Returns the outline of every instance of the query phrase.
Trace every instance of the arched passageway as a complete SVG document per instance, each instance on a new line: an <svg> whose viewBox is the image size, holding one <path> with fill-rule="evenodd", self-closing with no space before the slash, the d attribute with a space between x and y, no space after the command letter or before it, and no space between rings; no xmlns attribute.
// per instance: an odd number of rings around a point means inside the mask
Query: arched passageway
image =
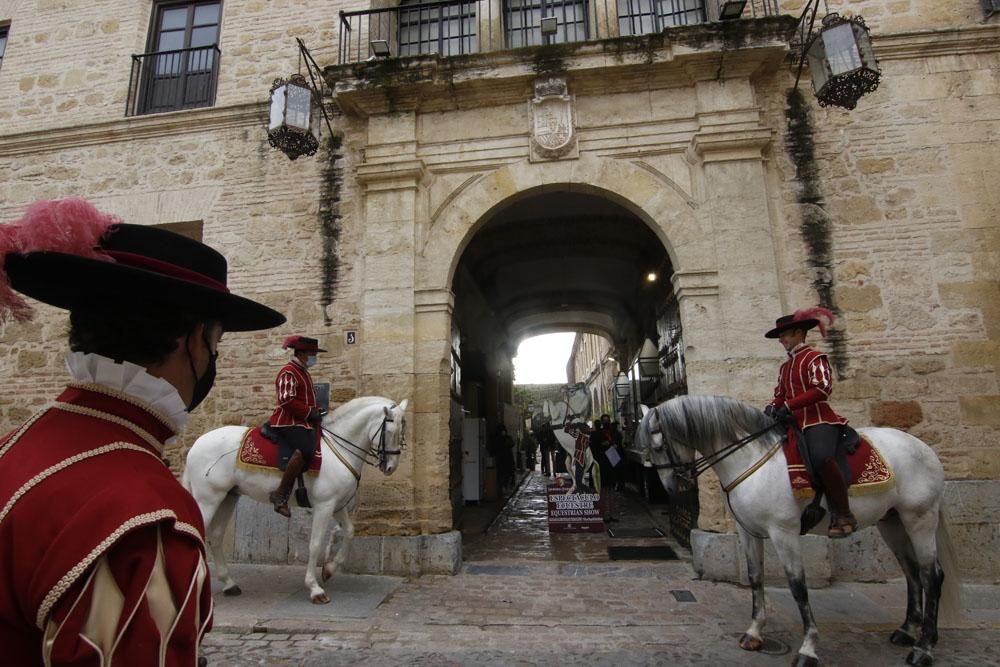
<svg viewBox="0 0 1000 667"><path fill-rule="evenodd" d="M630 371L640 353L651 354L654 369L673 352L673 364L680 365L680 312L670 279L674 270L666 248L648 224L605 192L549 188L525 193L495 208L467 243L456 267L452 288L455 298L453 325L454 412L461 415L463 436L454 438L453 464L454 492L457 525L461 525L465 502L496 501L497 482L471 479L488 468L471 460L470 429L484 434L487 455L492 457L491 436L502 422L517 441L524 434L524 407L514 398L512 359L521 340L541 334L564 331L595 335L608 341L592 359L580 360L568 370L571 381L587 383L586 396L599 396L601 405L613 404L623 409L626 422L634 417L613 389L617 371ZM666 384L662 367L642 379L636 374L635 392L644 393L647 403L655 400ZM519 524L531 531L531 521L527 519ZM534 492L546 488L534 481ZM597 414L581 415L588 420Z"/></svg>

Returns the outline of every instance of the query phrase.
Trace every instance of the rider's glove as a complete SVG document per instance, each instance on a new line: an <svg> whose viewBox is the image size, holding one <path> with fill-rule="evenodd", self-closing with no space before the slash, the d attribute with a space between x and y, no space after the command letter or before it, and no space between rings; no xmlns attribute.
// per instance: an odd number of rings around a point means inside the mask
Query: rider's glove
<svg viewBox="0 0 1000 667"><path fill-rule="evenodd" d="M312 423L317 423L322 421L322 415L317 408L311 408L308 416L307 420Z"/></svg>
<svg viewBox="0 0 1000 667"><path fill-rule="evenodd" d="M785 405L783 405L775 410L773 417L776 422L782 423L788 425L792 425L796 423L793 415L790 409Z"/></svg>
<svg viewBox="0 0 1000 667"><path fill-rule="evenodd" d="M775 414L775 408L773 404L769 404L763 409L764 414L773 419Z"/></svg>

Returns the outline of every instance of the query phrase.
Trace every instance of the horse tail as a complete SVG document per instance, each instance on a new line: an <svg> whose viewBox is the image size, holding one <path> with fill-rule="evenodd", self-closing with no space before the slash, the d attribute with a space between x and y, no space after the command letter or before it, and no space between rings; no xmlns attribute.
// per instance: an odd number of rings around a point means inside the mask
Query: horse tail
<svg viewBox="0 0 1000 667"><path fill-rule="evenodd" d="M938 524L936 534L937 551L938 561L944 573L944 578L939 605L939 622L943 625L954 626L962 622L963 615L961 597L961 580L954 548L949 535L943 511L939 510Z"/></svg>

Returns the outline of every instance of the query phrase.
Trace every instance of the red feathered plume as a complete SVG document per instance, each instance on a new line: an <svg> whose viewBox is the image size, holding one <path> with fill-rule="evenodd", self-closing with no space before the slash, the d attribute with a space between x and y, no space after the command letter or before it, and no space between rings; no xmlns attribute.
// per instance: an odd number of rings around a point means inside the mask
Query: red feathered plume
<svg viewBox="0 0 1000 667"><path fill-rule="evenodd" d="M0 324L12 320L24 322L31 319L33 312L22 296L13 291L3 265L7 253L28 254L34 252L51 251L104 260L113 261L95 248L110 225L121 222L116 216L102 213L89 203L79 198L39 201L29 206L22 218L12 223L0 226Z"/></svg>
<svg viewBox="0 0 1000 667"><path fill-rule="evenodd" d="M820 307L798 310L794 314L794 321L800 321L810 319L816 319L818 322L818 326L821 336L825 338L827 334L828 328L832 326L836 318L833 312L827 309Z"/></svg>

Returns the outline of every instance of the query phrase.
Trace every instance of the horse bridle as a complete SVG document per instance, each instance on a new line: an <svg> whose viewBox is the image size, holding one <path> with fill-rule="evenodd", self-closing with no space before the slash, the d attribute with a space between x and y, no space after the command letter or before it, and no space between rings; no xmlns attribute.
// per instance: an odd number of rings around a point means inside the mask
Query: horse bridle
<svg viewBox="0 0 1000 667"><path fill-rule="evenodd" d="M699 476L716 464L727 458L743 447L781 424L777 422L754 433L748 435L734 442L707 456L703 456L687 463L679 462L673 451L672 445L660 426L658 412L654 407L651 413L651 420L656 419L656 427L648 429L651 434L659 433L663 442L664 449L670 462L663 464L651 464L655 470L672 469L677 474L692 482ZM736 485L758 469L777 449L773 448L764 457L724 489L727 492L732 490Z"/></svg>
<svg viewBox="0 0 1000 667"><path fill-rule="evenodd" d="M387 424L396 422L392 414L385 414L378 428L369 437L372 446L367 449L357 445L346 438L325 427L321 427L322 431L343 444L366 464L376 467L384 473L389 455L400 455L406 446L405 439L405 433L400 433L400 448L393 450L387 449L386 438ZM398 406L394 403L389 410L393 410ZM378 445L374 444L376 436L378 436Z"/></svg>

